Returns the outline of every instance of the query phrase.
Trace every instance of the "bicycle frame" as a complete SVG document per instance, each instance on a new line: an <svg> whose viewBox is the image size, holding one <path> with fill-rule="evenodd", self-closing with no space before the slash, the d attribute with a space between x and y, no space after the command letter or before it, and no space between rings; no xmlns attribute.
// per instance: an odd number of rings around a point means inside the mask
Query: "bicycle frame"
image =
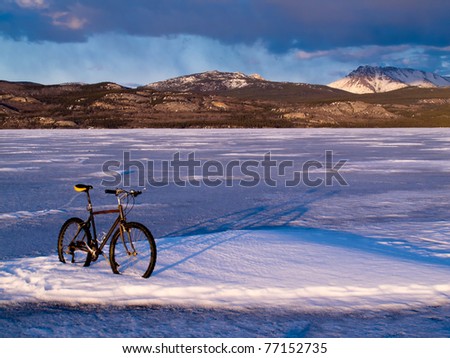
<svg viewBox="0 0 450 358"><path fill-rule="evenodd" d="M112 235L114 234L115 230L119 227L121 237L123 237L123 233L124 229L122 224L126 222L126 218L121 201L121 196L119 195L117 196L118 204L118 208L108 210L94 211L93 208L90 196L89 191L86 191L88 200L87 211L89 212L89 216L85 223L88 229L92 226L93 239L97 247L95 250L88 248L92 255L96 256L101 253L103 249ZM115 213L119 214L114 222L100 243L99 244L95 222L95 215L115 214Z"/></svg>

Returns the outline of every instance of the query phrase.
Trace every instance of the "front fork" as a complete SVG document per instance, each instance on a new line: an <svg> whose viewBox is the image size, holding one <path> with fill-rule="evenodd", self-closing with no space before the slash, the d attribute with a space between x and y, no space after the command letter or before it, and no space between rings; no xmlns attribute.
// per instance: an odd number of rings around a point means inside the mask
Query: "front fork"
<svg viewBox="0 0 450 358"><path fill-rule="evenodd" d="M125 227L124 223L120 223L120 233L121 239L128 256L137 256L137 252L134 246L133 241L131 235L131 229Z"/></svg>

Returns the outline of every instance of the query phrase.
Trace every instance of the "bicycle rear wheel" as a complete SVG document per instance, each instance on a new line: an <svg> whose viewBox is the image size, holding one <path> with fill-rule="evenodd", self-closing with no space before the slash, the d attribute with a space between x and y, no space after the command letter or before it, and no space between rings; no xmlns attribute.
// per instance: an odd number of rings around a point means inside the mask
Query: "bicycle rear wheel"
<svg viewBox="0 0 450 358"><path fill-rule="evenodd" d="M59 260L63 263L69 263L86 266L89 266L91 261L92 257L88 250L91 244L91 233L85 225L83 220L79 218L69 218L62 226L58 238L58 252Z"/></svg>
<svg viewBox="0 0 450 358"><path fill-rule="evenodd" d="M120 230L116 231L111 241L110 248L110 259L111 267L114 273L137 277L140 276L146 278L150 277L154 269L156 262L157 253L155 241L150 231L142 224L134 222L124 224L123 235Z"/></svg>

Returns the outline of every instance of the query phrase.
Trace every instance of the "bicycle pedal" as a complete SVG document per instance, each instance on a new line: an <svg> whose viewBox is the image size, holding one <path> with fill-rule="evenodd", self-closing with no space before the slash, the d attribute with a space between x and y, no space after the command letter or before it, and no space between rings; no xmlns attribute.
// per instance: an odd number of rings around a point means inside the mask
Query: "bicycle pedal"
<svg viewBox="0 0 450 358"><path fill-rule="evenodd" d="M95 262L100 256L101 255L103 255L104 257L103 251L95 251L95 254L92 255L92 257L91 261Z"/></svg>

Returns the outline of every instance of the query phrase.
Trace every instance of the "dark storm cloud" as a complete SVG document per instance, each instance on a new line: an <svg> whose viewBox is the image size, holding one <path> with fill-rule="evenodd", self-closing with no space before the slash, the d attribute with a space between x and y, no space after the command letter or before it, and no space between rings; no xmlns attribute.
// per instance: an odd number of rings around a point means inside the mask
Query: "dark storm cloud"
<svg viewBox="0 0 450 358"><path fill-rule="evenodd" d="M11 38L27 38L33 41L44 40L59 42L84 41L91 35L110 32L144 36L156 36L184 34L191 34L214 38L226 43L252 43L263 40L271 50L281 52L294 47L308 50L350 46L373 45L424 44L444 47L450 43L450 22L448 16L450 5L449 0L371 0L310 0L166 0L162 1L124 0L5 0L0 3L0 32Z"/></svg>

